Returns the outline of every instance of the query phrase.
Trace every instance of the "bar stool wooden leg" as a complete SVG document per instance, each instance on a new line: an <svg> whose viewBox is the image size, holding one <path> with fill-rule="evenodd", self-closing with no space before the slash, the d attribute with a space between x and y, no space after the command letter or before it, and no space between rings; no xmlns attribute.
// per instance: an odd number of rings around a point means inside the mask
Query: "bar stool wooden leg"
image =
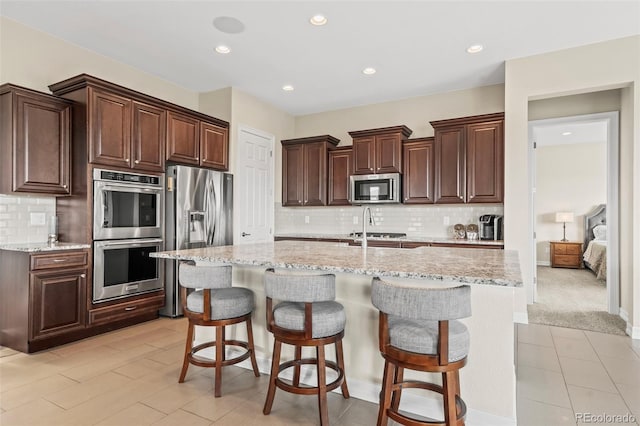
<svg viewBox="0 0 640 426"><path fill-rule="evenodd" d="M294 367L293 378L293 385L295 386L299 386L300 380L300 364L296 364ZM295 352L294 359L298 361L302 359L302 347L300 346L295 346Z"/></svg>
<svg viewBox="0 0 640 426"><path fill-rule="evenodd" d="M215 345L216 349L215 362L215 374L214 397L221 397L222 364L224 357L223 353L224 349L224 345L222 342L224 334L224 326L216 326L216 340Z"/></svg>
<svg viewBox="0 0 640 426"><path fill-rule="evenodd" d="M379 412L378 417L377 426L387 426L388 422L388 418L387 411L391 404L391 390L393 385L394 371L394 365L385 359L385 364L383 378L382 391L380 397Z"/></svg>
<svg viewBox="0 0 640 426"><path fill-rule="evenodd" d="M336 352L336 359L339 367L343 372L343 374L345 370L342 340L338 340L335 344ZM346 375L345 374L343 382L341 386L341 390L344 398L349 400L350 396L347 385Z"/></svg>
<svg viewBox="0 0 640 426"><path fill-rule="evenodd" d="M456 425L456 421L457 417L456 412L456 407L455 392L456 388L455 384L454 375L452 371L447 372L443 373L443 392L444 404L445 424L448 426L452 426Z"/></svg>
<svg viewBox="0 0 640 426"><path fill-rule="evenodd" d="M181 372L179 379L179 383L183 383L188 369L189 363L190 365L189 359L191 352L193 343L194 325L189 321L187 335L185 347L185 351L183 364Z"/></svg>
<svg viewBox="0 0 640 426"><path fill-rule="evenodd" d="M252 324L250 316L246 322L247 325L248 347L250 351L250 358L254 374L257 377L261 377L259 372L255 355L255 351L253 339Z"/></svg>
<svg viewBox="0 0 640 426"><path fill-rule="evenodd" d="M267 396L263 410L263 414L268 415L271 410L275 395L276 387L276 380L279 372L279 368L281 351L281 342L276 339L274 342L274 347L272 361L271 375L269 381L269 386Z"/></svg>
<svg viewBox="0 0 640 426"><path fill-rule="evenodd" d="M317 367L318 389L318 396L320 420L321 426L329 425L328 407L327 400L326 377L325 352L323 344L316 347L317 357Z"/></svg>
<svg viewBox="0 0 640 426"><path fill-rule="evenodd" d="M223 326L222 329L221 338L220 343L221 341L222 350L221 354L222 354L221 360L225 360L226 358L226 350L225 346L226 334L226 327Z"/></svg>
<svg viewBox="0 0 640 426"><path fill-rule="evenodd" d="M391 407L393 411L398 411L402 392L402 388L400 388L394 392L393 391L392 398ZM394 379L393 384L402 383L403 379L404 368L400 366L396 366L395 371Z"/></svg>

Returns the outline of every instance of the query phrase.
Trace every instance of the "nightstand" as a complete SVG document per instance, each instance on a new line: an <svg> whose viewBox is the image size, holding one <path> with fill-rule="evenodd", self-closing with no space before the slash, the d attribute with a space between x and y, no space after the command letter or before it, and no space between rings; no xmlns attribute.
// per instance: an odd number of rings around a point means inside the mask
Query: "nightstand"
<svg viewBox="0 0 640 426"><path fill-rule="evenodd" d="M578 268L582 268L582 243L576 242L550 241L550 249L551 267Z"/></svg>

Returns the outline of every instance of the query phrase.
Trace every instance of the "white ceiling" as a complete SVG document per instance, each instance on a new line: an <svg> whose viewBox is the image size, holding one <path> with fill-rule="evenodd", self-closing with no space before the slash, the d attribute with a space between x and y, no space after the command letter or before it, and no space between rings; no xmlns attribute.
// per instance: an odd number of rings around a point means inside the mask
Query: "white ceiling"
<svg viewBox="0 0 640 426"><path fill-rule="evenodd" d="M204 92L232 86L296 115L494 84L504 83L504 60L633 35L640 34L640 0L619 1L341 1L15 1L1 0L1 15L153 74L190 90ZM213 27L213 19L222 16L236 17L246 26L241 34L226 34ZM324 13L329 21L325 27L313 27L307 20L316 13ZM214 53L214 47L221 43L228 45L233 51L225 56ZM470 55L465 49L473 44L482 44L486 48L480 54ZM362 75L361 70L370 65L379 71L373 76ZM283 84L293 84L294 92L282 92Z"/></svg>

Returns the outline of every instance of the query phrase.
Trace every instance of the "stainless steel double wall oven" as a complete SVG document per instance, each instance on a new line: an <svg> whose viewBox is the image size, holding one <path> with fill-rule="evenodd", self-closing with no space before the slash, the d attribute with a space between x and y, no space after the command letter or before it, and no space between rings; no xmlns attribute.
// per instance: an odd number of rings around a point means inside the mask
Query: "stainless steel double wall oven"
<svg viewBox="0 0 640 426"><path fill-rule="evenodd" d="M100 169L94 169L93 179L94 191L94 215L93 244L94 253L93 302L101 302L117 298L158 290L164 287L164 270L157 259L149 257L150 253L164 250L163 236L164 224L164 176L147 175Z"/></svg>

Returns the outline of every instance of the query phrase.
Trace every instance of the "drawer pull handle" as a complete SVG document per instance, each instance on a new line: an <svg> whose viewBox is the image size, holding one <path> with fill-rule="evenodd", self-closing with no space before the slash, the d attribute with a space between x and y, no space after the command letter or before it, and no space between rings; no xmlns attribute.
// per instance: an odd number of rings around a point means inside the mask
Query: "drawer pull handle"
<svg viewBox="0 0 640 426"><path fill-rule="evenodd" d="M66 262L69 260L67 259L53 259L53 262L57 263Z"/></svg>
<svg viewBox="0 0 640 426"><path fill-rule="evenodd" d="M128 311L132 311L136 309L138 307L136 306L128 306L130 307L125 307L125 309L123 310Z"/></svg>

